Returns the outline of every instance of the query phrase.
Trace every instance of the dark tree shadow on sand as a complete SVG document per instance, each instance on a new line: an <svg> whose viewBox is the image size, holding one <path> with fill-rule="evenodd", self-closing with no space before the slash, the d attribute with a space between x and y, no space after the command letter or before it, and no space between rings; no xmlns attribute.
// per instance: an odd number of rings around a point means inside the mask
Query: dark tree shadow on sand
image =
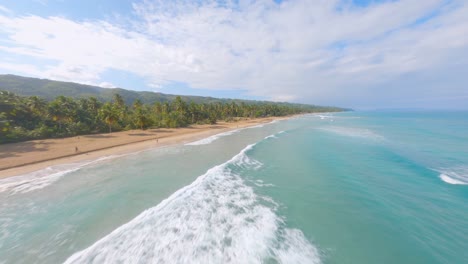
<svg viewBox="0 0 468 264"><path fill-rule="evenodd" d="M112 138L116 136L109 134L98 134L94 135L84 135L80 137L89 138L98 138L96 139L103 138Z"/></svg>
<svg viewBox="0 0 468 264"><path fill-rule="evenodd" d="M157 134L153 133L132 133L127 135L131 136L154 136Z"/></svg>
<svg viewBox="0 0 468 264"><path fill-rule="evenodd" d="M49 149L49 145L54 144L56 143L51 142L44 142L42 141L36 142L28 141L30 142L13 143L0 145L0 159L3 158L11 157L21 155L19 154L35 151L46 151Z"/></svg>

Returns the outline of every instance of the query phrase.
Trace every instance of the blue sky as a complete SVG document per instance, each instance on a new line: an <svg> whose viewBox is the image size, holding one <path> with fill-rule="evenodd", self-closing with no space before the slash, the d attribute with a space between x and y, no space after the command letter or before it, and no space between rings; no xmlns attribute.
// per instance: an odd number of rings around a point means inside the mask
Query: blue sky
<svg viewBox="0 0 468 264"><path fill-rule="evenodd" d="M148 90L166 93L283 101L333 105L363 109L386 108L468 108L468 74L468 0L401 0L397 1L373 0L226 0L222 1L206 0L140 0L136 1L124 0L14 0L0 0L0 72L98 85L106 88L117 87L136 90Z"/></svg>

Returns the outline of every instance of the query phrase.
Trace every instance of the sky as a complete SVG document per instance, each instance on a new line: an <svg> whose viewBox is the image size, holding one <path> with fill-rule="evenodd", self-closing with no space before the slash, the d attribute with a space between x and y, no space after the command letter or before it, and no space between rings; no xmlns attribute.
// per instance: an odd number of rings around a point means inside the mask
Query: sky
<svg viewBox="0 0 468 264"><path fill-rule="evenodd" d="M347 107L358 109L404 108L450 109L468 109L468 0L231 0L28 0L0 0L0 74L12 74L95 85L107 88L120 87L125 89L154 91L166 93L294 102Z"/></svg>

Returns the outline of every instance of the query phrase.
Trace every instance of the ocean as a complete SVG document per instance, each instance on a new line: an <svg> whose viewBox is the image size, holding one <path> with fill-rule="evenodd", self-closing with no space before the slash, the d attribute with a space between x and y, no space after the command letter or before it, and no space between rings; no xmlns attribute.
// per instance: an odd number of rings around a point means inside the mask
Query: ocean
<svg viewBox="0 0 468 264"><path fill-rule="evenodd" d="M312 114L220 134L195 142L73 164L60 165L24 175L0 180L0 263L360 263L468 263L468 112L395 111Z"/></svg>

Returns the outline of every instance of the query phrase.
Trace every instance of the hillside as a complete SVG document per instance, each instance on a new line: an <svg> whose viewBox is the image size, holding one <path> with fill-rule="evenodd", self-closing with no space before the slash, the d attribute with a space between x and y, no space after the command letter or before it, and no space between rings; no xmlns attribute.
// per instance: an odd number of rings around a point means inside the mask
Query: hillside
<svg viewBox="0 0 468 264"><path fill-rule="evenodd" d="M160 93L131 91L119 88L109 89L94 86L9 75L0 75L0 144L35 139L61 137L90 134L108 131L116 131L133 129L186 127L192 124L214 124L219 120L232 121L241 118L255 118L275 116L283 116L304 113L345 111L345 109L333 107L325 107L301 104L225 99L219 99L208 97L167 95ZM115 93L121 96L115 98Z"/></svg>
<svg viewBox="0 0 468 264"><path fill-rule="evenodd" d="M152 104L156 102L172 102L178 95L167 94L147 91L136 91L119 88L104 88L97 86L88 85L69 82L58 81L20 76L8 74L0 74L0 91L8 91L20 96L37 96L48 101L54 100L57 96L61 95L75 99L95 97L102 102L110 102L115 94L119 94L127 105L131 105L134 101L138 99L144 104ZM335 107L291 103L233 99L224 99L209 97L180 95L181 99L186 102L193 102L197 104L224 103L229 103L234 102L238 104L243 102L250 105L257 104L271 103L277 105L309 108L313 107L315 111L320 112L333 111L347 111L351 109Z"/></svg>
<svg viewBox="0 0 468 264"><path fill-rule="evenodd" d="M99 100L104 102L112 100L113 95L117 93L121 95L127 104L130 104L138 98L144 103L165 102L174 100L177 95L166 94L146 91L133 91L120 88L115 88L111 89L94 86L75 83L50 80L18 76L14 75L0 75L0 90L8 91L23 96L38 96L49 101L54 99L58 95L62 95L76 99L94 96ZM192 101L196 103L208 103L222 101L232 101L228 99L218 99L210 97L192 96L181 96L184 101Z"/></svg>

